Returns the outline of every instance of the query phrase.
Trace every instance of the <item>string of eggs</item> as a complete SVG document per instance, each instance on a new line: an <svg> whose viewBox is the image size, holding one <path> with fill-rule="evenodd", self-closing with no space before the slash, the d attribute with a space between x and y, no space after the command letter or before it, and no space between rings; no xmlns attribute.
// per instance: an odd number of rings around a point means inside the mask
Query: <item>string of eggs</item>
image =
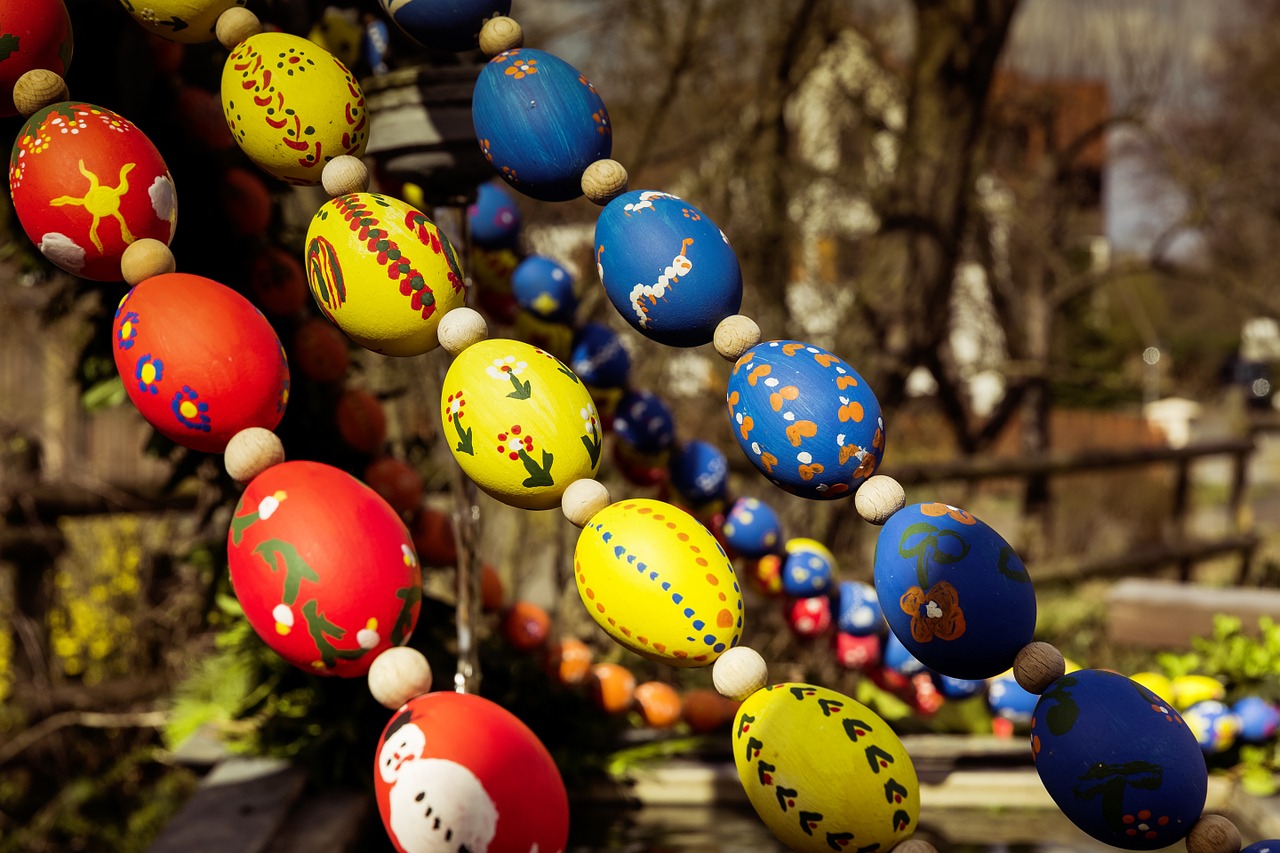
<svg viewBox="0 0 1280 853"><path fill-rule="evenodd" d="M910 758L884 720L850 698L813 684L768 685L767 665L742 645L742 597L727 556L704 526L674 506L644 499L613 501L598 480L600 433L593 402L579 379L553 356L519 341L488 339L484 318L461 304L462 276L453 246L424 214L374 192L360 158L368 130L358 83L341 63L298 38L263 31L251 12L219 8L212 30L231 53L223 74L223 105L236 140L256 164L287 183L322 183L333 198L315 215L306 251L310 284L325 315L360 344L398 356L424 352L439 344L454 357L442 392L441 421L461 469L486 492L517 507L561 509L581 529L573 566L583 602L606 634L644 656L682 667L711 664L717 691L742 703L734 723L734 759L752 805L777 837L796 849L933 849L909 838L919 816L918 789ZM432 849L439 831L471 849L562 849L568 822L563 784L546 750L514 716L476 696L431 692L426 660L402 646L418 619L420 571L407 529L380 497L339 470L306 461L287 462L274 429L288 400L288 367L271 325L243 297L213 281L179 273L167 246L176 224L176 198L162 158L137 127L107 109L73 102L54 69L32 69L14 84L14 104L30 117L16 144L9 182L20 221L47 257L74 274L132 285L115 316L116 361L131 398L153 427L193 450L225 453L229 473L246 485L228 532L231 575L250 622L270 646L296 665L333 675L368 675L374 697L397 712L382 735L375 779L383 821L400 849ZM611 131L603 103L586 78L549 53L522 50L518 24L502 16L485 22L478 43L493 58L477 85L473 114L483 150L510 184L536 198L557 200L583 194L604 207L597 228L599 273L611 300L638 331L663 343L688 347L710 342L734 365L727 398L736 438L763 474L784 489L815 500L852 495L861 517L883 527L874 570L893 633L919 660L943 675L979 679L1012 667L1021 687L1042 695L1032 725L1032 749L1041 778L1064 812L1088 833L1115 846L1145 850L1185 837L1192 853L1239 850L1240 835L1225 817L1201 814L1207 780L1198 746L1177 713L1144 687L1113 673L1085 670L1068 674L1057 650L1031 641L1036 606L1027 571L1001 536L962 510L933 503L907 507L900 485L874 473L883 455L883 421L867 383L835 355L799 341L761 341L759 326L739 313L741 281L729 242L701 211L664 192L628 192L625 168L608 158ZM352 271L362 260L395 283L411 314L367 310L354 295L369 277ZM480 766L479 741L521 770L519 783ZM91 213L90 224L66 216L52 228L42 214ZM116 145L85 142L101 127L117 136ZM149 188L141 209L126 179ZM509 83L537 86L540 103ZM349 528L320 522L335 515L353 520ZM635 222L653 229L637 241Z"/></svg>

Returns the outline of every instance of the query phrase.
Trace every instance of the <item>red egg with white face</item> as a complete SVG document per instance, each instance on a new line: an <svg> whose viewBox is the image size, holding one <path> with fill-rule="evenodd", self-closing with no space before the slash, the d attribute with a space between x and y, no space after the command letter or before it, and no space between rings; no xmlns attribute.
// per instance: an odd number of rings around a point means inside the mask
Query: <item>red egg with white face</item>
<svg viewBox="0 0 1280 853"><path fill-rule="evenodd" d="M376 796L383 823L393 844L402 853L430 853L465 850L475 853L558 853L565 848L568 832L568 801L563 781L550 754L529 728L509 712L489 700L470 694L436 691L412 699L390 720L379 742L374 775Z"/></svg>
<svg viewBox="0 0 1280 853"><path fill-rule="evenodd" d="M25 0L6 3L0 9L0 116L12 116L18 113L12 99L13 87L22 75L31 70L47 70L65 76L73 54L73 34L70 18L62 0Z"/></svg>
<svg viewBox="0 0 1280 853"><path fill-rule="evenodd" d="M113 325L113 349L116 365L131 400L151 425L178 444L196 451L222 453L233 434L252 426L273 430L283 416L289 393L289 371L279 339L267 319L242 295L210 279L179 272L150 277L128 292L117 309Z"/></svg>
<svg viewBox="0 0 1280 853"><path fill-rule="evenodd" d="M370 488L339 469L312 461L289 461L268 468L249 483L234 512L227 541L230 578L247 620L266 644L290 663L309 672L346 677L363 676L379 652L406 643L416 624L421 602L421 571L408 530L393 509Z"/></svg>
<svg viewBox="0 0 1280 853"><path fill-rule="evenodd" d="M15 210L27 235L49 261L75 276L102 281L121 280L120 259L126 248L139 238L151 238L169 244L177 223L177 203L173 180L160 153L143 132L130 121L108 109L76 101L56 103L33 114L20 131L12 149L9 182Z"/></svg>

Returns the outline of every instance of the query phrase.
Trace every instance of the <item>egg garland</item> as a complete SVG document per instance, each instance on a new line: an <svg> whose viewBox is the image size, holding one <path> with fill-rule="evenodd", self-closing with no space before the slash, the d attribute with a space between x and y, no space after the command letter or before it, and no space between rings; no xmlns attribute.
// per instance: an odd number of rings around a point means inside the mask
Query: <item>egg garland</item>
<svg viewBox="0 0 1280 853"><path fill-rule="evenodd" d="M29 71L46 70L57 75L65 75L71 62L74 46L74 35L70 18L63 0L33 0L29 2L7 4L0 16L0 116L13 116L20 112L13 99L14 88L20 78Z"/></svg>

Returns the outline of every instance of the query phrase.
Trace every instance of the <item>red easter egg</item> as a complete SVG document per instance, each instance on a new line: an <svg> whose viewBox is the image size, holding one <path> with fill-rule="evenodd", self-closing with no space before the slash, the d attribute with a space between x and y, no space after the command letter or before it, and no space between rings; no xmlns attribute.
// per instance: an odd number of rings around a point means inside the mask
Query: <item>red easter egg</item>
<svg viewBox="0 0 1280 853"><path fill-rule="evenodd" d="M177 222L177 200L172 178L159 152L143 132L130 121L106 108L69 100L39 110L26 121L14 144L8 178L15 210L27 235L49 261L78 277L102 281L121 280L120 259L125 249L139 238L153 238L169 244Z"/></svg>
<svg viewBox="0 0 1280 853"><path fill-rule="evenodd" d="M412 530L415 546L425 566L434 567L445 567L457 565L457 553L451 520L448 514L434 508L424 506L412 521Z"/></svg>
<svg viewBox="0 0 1280 853"><path fill-rule="evenodd" d="M781 595L783 590L782 575L782 557L777 554L768 554L747 564L747 574L756 589L766 595L773 596Z"/></svg>
<svg viewBox="0 0 1280 853"><path fill-rule="evenodd" d="M739 703L730 700L710 689L701 688L692 690L685 694L683 704L683 718L694 733L701 734L707 733L722 727L734 718Z"/></svg>
<svg viewBox="0 0 1280 853"><path fill-rule="evenodd" d="M476 853L556 853L565 849L569 824L568 801L564 783L549 752L527 726L504 708L480 696L443 691L421 695L409 701L388 723L379 742L374 777L376 797L382 821L394 846L401 852L470 850Z"/></svg>
<svg viewBox="0 0 1280 853"><path fill-rule="evenodd" d="M220 195L223 210L234 232L246 236L263 233L270 227L272 213L272 198L264 181L255 173L239 167L231 167L223 172Z"/></svg>
<svg viewBox="0 0 1280 853"><path fill-rule="evenodd" d="M821 635L831 626L832 617L829 599L824 596L816 596L796 600L790 603L787 609L789 625L796 634L803 638L811 638Z"/></svg>
<svg viewBox="0 0 1280 853"><path fill-rule="evenodd" d="M859 670L878 664L881 657L879 636L874 634L862 636L853 635L842 632L837 632L835 640L835 646L837 662L846 669Z"/></svg>
<svg viewBox="0 0 1280 853"><path fill-rule="evenodd" d="M417 507L422 498L423 486L422 478L414 468L401 460L391 456L385 456L377 458L367 466L364 473L364 481L390 504L398 512L408 512Z"/></svg>
<svg viewBox="0 0 1280 853"><path fill-rule="evenodd" d="M309 290L303 268L296 255L273 245L256 254L251 264L249 280L249 292L254 302L266 313L278 316L286 316L299 313L308 302Z"/></svg>
<svg viewBox="0 0 1280 853"><path fill-rule="evenodd" d="M289 371L279 339L265 317L242 295L208 278L171 272L146 279L127 293L117 309L113 325L113 348L116 365L131 401L153 427L180 445L199 452L221 453L234 434L249 427L275 428L284 413L290 391Z"/></svg>
<svg viewBox="0 0 1280 853"><path fill-rule="evenodd" d="M337 382L343 379L349 366L349 355L346 340L329 322L317 317L312 317L301 323L294 334L292 350L299 373L308 378L318 382Z"/></svg>
<svg viewBox="0 0 1280 853"><path fill-rule="evenodd" d="M512 646L521 651L529 651L541 645L546 641L550 627L550 616L540 607L525 600L515 603L506 613L503 620L503 633Z"/></svg>
<svg viewBox="0 0 1280 853"><path fill-rule="evenodd" d="M310 672L347 677L364 675L379 652L407 642L417 621L421 598L421 570L407 529L393 509L371 489L338 468L310 461L288 461L269 468L249 482L234 512L228 538L229 576L248 621L264 642L291 664Z"/></svg>
<svg viewBox="0 0 1280 853"><path fill-rule="evenodd" d="M656 681L649 681L636 686L634 697L645 723L652 728L669 728L681 719L682 705L681 697L671 685Z"/></svg>
<svg viewBox="0 0 1280 853"><path fill-rule="evenodd" d="M608 663L592 665L588 680L591 696L596 705L607 713L614 714L626 712L631 706L634 698L636 683L634 675L622 665Z"/></svg>
<svg viewBox="0 0 1280 853"><path fill-rule="evenodd" d="M12 116L18 113L12 100L12 91L18 79L26 72L37 69L50 70L64 77L72 57L74 40L70 18L62 0L25 0L21 2L6 2L0 10L0 116Z"/></svg>
<svg viewBox="0 0 1280 853"><path fill-rule="evenodd" d="M367 391L356 388L348 388L340 396L336 405L335 418L339 434L346 444L357 451L370 454L377 452L385 441L387 427L386 416L377 398Z"/></svg>
<svg viewBox="0 0 1280 853"><path fill-rule="evenodd" d="M503 607L505 596L503 583L496 569L488 563L483 563L481 567L481 606L483 611L492 612L499 610Z"/></svg>
<svg viewBox="0 0 1280 853"><path fill-rule="evenodd" d="M577 638L565 637L552 647L547 658L546 667L550 674L562 685L573 686L583 683L589 675L593 656L589 647Z"/></svg>

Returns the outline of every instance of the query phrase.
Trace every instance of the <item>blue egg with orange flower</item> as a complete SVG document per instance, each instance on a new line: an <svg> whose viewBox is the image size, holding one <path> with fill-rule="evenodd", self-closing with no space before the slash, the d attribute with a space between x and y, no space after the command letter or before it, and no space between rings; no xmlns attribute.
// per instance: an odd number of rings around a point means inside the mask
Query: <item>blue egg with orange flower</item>
<svg viewBox="0 0 1280 853"><path fill-rule="evenodd" d="M911 653L934 671L957 678L976 679L994 676L1011 667L1018 652L1031 641L1036 621L1036 601L1030 577L1013 548L991 528L962 509L936 502L911 505L892 515L879 534L874 561L875 586L891 630Z"/></svg>
<svg viewBox="0 0 1280 853"><path fill-rule="evenodd" d="M538 255L531 255L522 260L513 272L511 281L512 291L520 308L545 321L557 323L565 323L571 321L577 308L577 299L574 289L573 278L565 268L550 258Z"/></svg>
<svg viewBox="0 0 1280 853"><path fill-rule="evenodd" d="M831 499L851 496L879 465L884 453L884 425L878 400L864 379L845 362L824 349L797 341L772 341L757 345L737 360L728 383L727 399L733 432L746 456L772 483L795 495L813 499Z"/></svg>
<svg viewBox="0 0 1280 853"><path fill-rule="evenodd" d="M855 636L866 636L880 633L884 622L884 617L875 588L869 584L859 581L844 581L839 584L837 616L840 631Z"/></svg>
<svg viewBox="0 0 1280 853"><path fill-rule="evenodd" d="M1031 750L1043 784L1063 813L1085 832L1104 843L1125 849L1140 850L1163 848L1184 838L1201 815L1207 792L1207 771L1197 738L1176 710L1143 686L1119 674L1098 670L1079 670L1058 678L1039 698L1031 724Z"/></svg>
<svg viewBox="0 0 1280 853"><path fill-rule="evenodd" d="M580 71L551 53L520 47L494 56L481 72L474 88L472 107L474 128L483 154L511 188L541 201L566 201L582 195L581 178L588 165L611 156L612 129L604 103L594 87Z"/></svg>
<svg viewBox="0 0 1280 853"><path fill-rule="evenodd" d="M478 34L485 21L492 17L509 15L512 0L380 0L381 7L405 33L420 44L432 50L458 52L475 49L478 45Z"/></svg>
<svg viewBox="0 0 1280 853"><path fill-rule="evenodd" d="M781 525L776 512L768 504L753 497L744 497L735 501L728 512L722 529L726 543L733 553L753 559L775 552L781 541Z"/></svg>
<svg viewBox="0 0 1280 853"><path fill-rule="evenodd" d="M511 249L517 245L521 221L520 213L513 196L499 185L489 182L480 185L477 189L476 201L467 207L468 227L473 245L486 250Z"/></svg>

